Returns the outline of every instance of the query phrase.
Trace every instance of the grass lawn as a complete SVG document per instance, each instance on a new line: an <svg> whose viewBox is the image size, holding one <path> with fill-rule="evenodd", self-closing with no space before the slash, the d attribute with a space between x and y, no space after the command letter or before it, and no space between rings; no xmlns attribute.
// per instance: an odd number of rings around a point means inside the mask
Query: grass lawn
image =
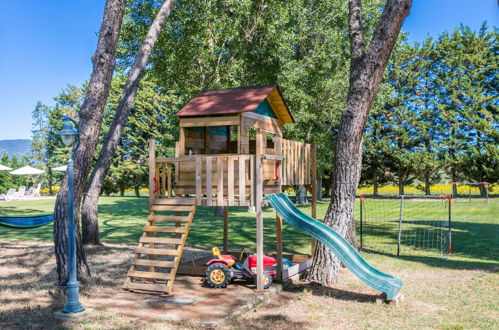
<svg viewBox="0 0 499 330"><path fill-rule="evenodd" d="M451 329L478 328L499 328L499 278L497 273L499 269L499 199L494 198L485 203L479 200L452 203L453 254L449 259L433 258L416 255L399 256L362 253L370 264L403 280L405 301L399 307L375 305L373 296L378 293L344 270L339 283L332 288L295 284L270 303L242 316L228 324L227 328L270 328L428 328ZM55 275L51 247L52 225L30 230L16 230L0 227L0 268L0 328L45 328L48 321L41 321L53 307L46 291L53 287ZM102 197L99 206L101 238L104 242L110 244L108 248L90 248L88 252L91 265L101 273L107 271L112 272L119 261L125 269L131 248L141 235L147 214L145 198L117 197ZM213 217L212 208L198 208L187 244L198 247L222 246L222 219ZM230 248L255 250L255 216L242 208L230 208L229 230ZM53 208L53 200L0 203L0 215L24 215L50 213ZM98 319L91 319L83 328L105 327L110 328L161 328L165 326L124 320L116 315L100 315ZM310 252L310 238L284 224L283 243L286 252ZM269 207L265 212L265 250L270 251L275 249L274 227L275 215ZM318 214L321 218L327 210L327 202L318 204ZM27 258L14 268L16 252ZM39 260L30 259L30 249L44 256ZM92 290L86 289L82 299L91 301ZM19 283L20 279L29 279L36 284ZM303 211L310 214L310 207L304 207ZM122 278L114 278L114 282L120 282ZM23 315L21 323L18 315ZM34 250L42 249L43 253Z"/></svg>

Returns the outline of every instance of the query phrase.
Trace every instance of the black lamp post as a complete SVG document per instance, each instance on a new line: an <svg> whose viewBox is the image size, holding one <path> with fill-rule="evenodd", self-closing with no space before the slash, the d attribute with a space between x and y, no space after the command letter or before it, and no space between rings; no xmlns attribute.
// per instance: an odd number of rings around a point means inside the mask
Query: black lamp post
<svg viewBox="0 0 499 330"><path fill-rule="evenodd" d="M67 303L65 307L62 311L64 313L76 313L84 311L85 308L79 303L79 283L77 280L76 253L76 227L74 221L74 189L73 166L73 155L80 145L80 133L78 129L78 125L76 121L68 116L63 117L64 122L62 126L62 130L56 134L61 136L62 142L68 147L73 146L68 162L67 170L68 176L68 196L69 201L68 212L69 216L68 221L68 244L69 266L68 282L66 283L67 295Z"/></svg>

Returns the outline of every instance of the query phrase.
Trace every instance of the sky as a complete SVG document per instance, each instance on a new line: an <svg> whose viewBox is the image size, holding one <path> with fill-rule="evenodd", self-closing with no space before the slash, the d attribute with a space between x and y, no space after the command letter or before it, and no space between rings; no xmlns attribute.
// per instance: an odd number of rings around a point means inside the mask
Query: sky
<svg viewBox="0 0 499 330"><path fill-rule="evenodd" d="M69 84L79 86L90 77L92 68L91 57L96 48L98 32L102 18L105 0L52 0L48 1L36 0L0 1L0 140L9 139L31 139L32 112L38 100L47 105L54 105L53 98ZM422 41L428 36L436 37L445 31L451 31L461 23L477 30L485 20L492 26L499 26L499 9L497 0L413 0L411 11L403 26L402 30L409 33L409 41Z"/></svg>

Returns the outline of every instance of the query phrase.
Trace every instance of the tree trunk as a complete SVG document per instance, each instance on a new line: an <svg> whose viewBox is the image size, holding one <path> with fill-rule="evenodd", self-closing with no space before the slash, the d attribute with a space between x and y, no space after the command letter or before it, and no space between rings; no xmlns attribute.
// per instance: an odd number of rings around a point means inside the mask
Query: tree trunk
<svg viewBox="0 0 499 330"><path fill-rule="evenodd" d="M120 196L123 197L125 196L125 188L124 187L120 187Z"/></svg>
<svg viewBox="0 0 499 330"><path fill-rule="evenodd" d="M295 187L295 192L296 196L295 200L295 204L304 205L308 205L307 195L307 191L305 187L306 186L300 185Z"/></svg>
<svg viewBox="0 0 499 330"><path fill-rule="evenodd" d="M359 181L362 157L362 134L368 114L379 86L392 50L395 44L403 22L409 11L412 0L387 0L371 44L366 53L364 43L364 33L361 18L361 7L360 0L350 0L349 5L350 47L351 52L350 85L346 108L342 113L338 135L336 140L333 179L333 187L331 199L324 223L334 229L356 247L356 239L353 215L356 189ZM337 282L341 262L323 244L317 244L311 269L308 276L309 280L327 285Z"/></svg>
<svg viewBox="0 0 499 330"><path fill-rule="evenodd" d="M83 202L82 211L82 226L89 224L98 222L98 214L96 211L100 192L102 185L110 167L120 138L125 125L128 119L143 72L155 44L163 27L178 0L166 0L157 14L136 56L135 61L129 73L122 97L118 106L112 123L105 137L102 149L99 155L97 162L87 183L87 196ZM98 230L93 236L99 236Z"/></svg>
<svg viewBox="0 0 499 330"><path fill-rule="evenodd" d="M378 194L378 176L377 167L374 171L373 184L373 195L377 196Z"/></svg>
<svg viewBox="0 0 499 330"><path fill-rule="evenodd" d="M428 170L424 172L425 189L425 195L431 195L430 186L430 174Z"/></svg>
<svg viewBox="0 0 499 330"><path fill-rule="evenodd" d="M399 195L404 195L404 179L403 170L400 168L399 167L398 174L398 183Z"/></svg>
<svg viewBox="0 0 499 330"><path fill-rule="evenodd" d="M78 272L81 279L89 278L90 274L84 250L81 243L80 234L78 223L80 206L86 179L90 170L100 131L104 110L104 106L109 93L112 76L115 66L115 54L125 7L125 0L107 0L105 7L103 21L99 33L97 49L92 58L93 68L85 99L79 113L80 123L80 136L81 144L74 154L74 199L75 221L77 225L77 258ZM58 279L59 285L65 285L68 278L67 224L68 214L68 178L66 173L57 197L54 212L54 239Z"/></svg>
<svg viewBox="0 0 499 330"><path fill-rule="evenodd" d="M135 196L136 197L140 197L140 187L136 186L135 188L134 186Z"/></svg>
<svg viewBox="0 0 499 330"><path fill-rule="evenodd" d="M322 201L322 179L318 179L320 180L317 180L316 189L316 197L317 201Z"/></svg>

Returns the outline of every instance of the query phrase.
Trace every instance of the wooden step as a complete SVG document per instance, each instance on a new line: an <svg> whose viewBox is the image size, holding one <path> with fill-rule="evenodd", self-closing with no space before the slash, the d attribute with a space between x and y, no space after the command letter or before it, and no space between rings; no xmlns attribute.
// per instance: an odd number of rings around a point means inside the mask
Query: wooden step
<svg viewBox="0 0 499 330"><path fill-rule="evenodd" d="M150 291L163 293L167 292L167 285L165 284L149 283L141 283L127 282L124 287L125 289L132 290L138 290L152 292Z"/></svg>
<svg viewBox="0 0 499 330"><path fill-rule="evenodd" d="M136 248L134 252L134 253L139 254L155 255L172 256L178 256L180 249L172 249L152 248Z"/></svg>
<svg viewBox="0 0 499 330"><path fill-rule="evenodd" d="M153 204L156 205L193 205L196 203L195 198L182 197L178 197L176 198L160 198L155 200Z"/></svg>
<svg viewBox="0 0 499 330"><path fill-rule="evenodd" d="M173 279L173 277L171 273L153 272L140 271L134 270L130 270L127 275L127 276L136 278L140 278L155 279L167 281Z"/></svg>
<svg viewBox="0 0 499 330"><path fill-rule="evenodd" d="M185 205L153 205L150 210L153 211L157 212L158 211L163 211L182 212L192 212L193 210L193 206Z"/></svg>
<svg viewBox="0 0 499 330"><path fill-rule="evenodd" d="M131 263L136 266L151 266L156 267L171 268L175 267L175 262L171 261L153 260L144 259L140 259L134 258Z"/></svg>
<svg viewBox="0 0 499 330"><path fill-rule="evenodd" d="M139 243L156 244L171 244L178 245L182 244L182 238L176 238L156 237L152 237L142 236L139 241Z"/></svg>
<svg viewBox="0 0 499 330"><path fill-rule="evenodd" d="M162 222L179 222L186 223L190 221L189 218L189 216L176 216L170 215L172 216L156 215L149 215L147 220L149 221Z"/></svg>
<svg viewBox="0 0 499 330"><path fill-rule="evenodd" d="M187 228L186 227L160 226L145 226L143 230L146 232L153 232L170 233L174 233L183 234L187 232Z"/></svg>

